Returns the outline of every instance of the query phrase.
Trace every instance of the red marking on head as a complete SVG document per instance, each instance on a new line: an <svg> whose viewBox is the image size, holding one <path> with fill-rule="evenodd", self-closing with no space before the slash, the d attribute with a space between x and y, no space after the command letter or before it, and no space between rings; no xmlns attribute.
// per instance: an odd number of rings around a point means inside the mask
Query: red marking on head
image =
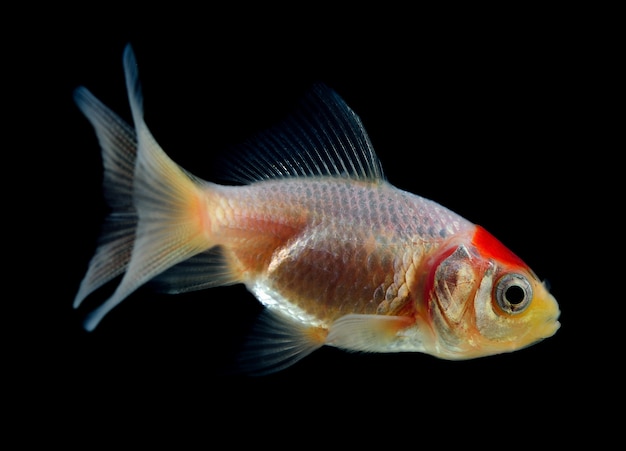
<svg viewBox="0 0 626 451"><path fill-rule="evenodd" d="M513 266L519 266L525 268L529 268L521 259L505 246L490 233L481 226L476 226L476 230L472 239L472 243L476 248L484 257L491 258L505 264Z"/></svg>

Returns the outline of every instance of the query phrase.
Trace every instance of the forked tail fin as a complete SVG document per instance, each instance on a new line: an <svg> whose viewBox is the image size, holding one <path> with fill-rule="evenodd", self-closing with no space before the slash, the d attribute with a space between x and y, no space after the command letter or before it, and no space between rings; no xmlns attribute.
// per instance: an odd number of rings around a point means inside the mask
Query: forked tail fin
<svg viewBox="0 0 626 451"><path fill-rule="evenodd" d="M133 178L137 146L135 131L125 122L97 99L86 88L80 87L74 92L75 102L95 129L101 147L104 172L103 188L105 200L111 209L103 224L96 253L91 259L87 273L83 279L74 301L74 307L77 308L87 296L117 276L125 272L130 260L138 220L136 210L133 204Z"/></svg>
<svg viewBox="0 0 626 451"><path fill-rule="evenodd" d="M120 274L124 274L115 292L85 319L85 328L92 331L106 314L137 288L175 265L214 246L207 234L210 220L206 211L205 182L190 175L170 159L160 147L148 129L143 118L142 97L134 54L129 44L124 51L124 66L129 99L134 125L134 130L84 88L78 88L75 93L76 103L94 127L102 149L104 172L104 192L111 211L106 219L98 247L74 301L74 307L78 307L88 295Z"/></svg>

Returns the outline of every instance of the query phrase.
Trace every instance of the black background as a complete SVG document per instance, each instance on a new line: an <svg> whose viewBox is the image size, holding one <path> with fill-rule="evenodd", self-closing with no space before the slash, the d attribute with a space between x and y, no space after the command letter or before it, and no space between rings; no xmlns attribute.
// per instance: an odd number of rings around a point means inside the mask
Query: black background
<svg viewBox="0 0 626 451"><path fill-rule="evenodd" d="M602 392L617 374L601 352L605 341L590 329L597 325L597 283L603 267L584 254L602 245L589 185L607 182L595 167L597 133L588 127L597 83L588 69L599 61L581 12L549 11L518 13L449 12L340 13L320 7L297 10L164 10L152 15L132 11L55 11L62 19L31 26L27 45L12 46L7 94L21 99L13 113L19 138L13 167L29 189L19 186L16 227L28 233L27 246L14 261L18 290L4 301L19 309L5 318L8 324L7 355L16 359L8 368L17 378L11 390L20 401L14 419L35 425L62 422L53 432L66 439L84 433L97 443L123 429L144 438L177 437L205 445L226 438L235 446L252 437L255 442L282 443L288 430L296 435L288 443L326 446L332 440L394 439L416 446L438 426L449 441L461 430L469 431L474 442L499 444L502 439L536 442L543 433L558 441L567 431L557 428L558 421L576 422L576 431L597 433L598 404L622 395ZM220 151L281 119L310 85L320 80L336 90L360 116L383 163L388 179L396 186L434 200L484 226L548 280L562 310L561 328L553 338L516 353L452 363L421 354L364 355L323 348L286 371L259 379L222 374L261 307L240 285L169 297L140 289L110 313L92 334L81 329L83 310L73 311L71 303L93 253L103 213L100 151L91 126L72 102L72 89L83 84L115 111L129 119L122 65L122 50L129 41L134 47L144 92L146 122L161 145L175 161L201 178L215 179L213 163ZM267 432L250 436L259 426Z"/></svg>

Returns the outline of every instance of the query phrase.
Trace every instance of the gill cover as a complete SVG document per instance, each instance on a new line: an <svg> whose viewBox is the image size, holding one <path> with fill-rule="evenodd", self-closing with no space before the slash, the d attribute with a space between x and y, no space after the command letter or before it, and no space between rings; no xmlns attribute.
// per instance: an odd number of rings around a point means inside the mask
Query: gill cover
<svg viewBox="0 0 626 451"><path fill-rule="evenodd" d="M465 245L460 245L454 252L440 263L435 272L435 282L434 286L437 305L441 313L447 321L448 325L453 328L462 322L467 308L468 303L477 285L477 275L472 264L472 257L468 249Z"/></svg>

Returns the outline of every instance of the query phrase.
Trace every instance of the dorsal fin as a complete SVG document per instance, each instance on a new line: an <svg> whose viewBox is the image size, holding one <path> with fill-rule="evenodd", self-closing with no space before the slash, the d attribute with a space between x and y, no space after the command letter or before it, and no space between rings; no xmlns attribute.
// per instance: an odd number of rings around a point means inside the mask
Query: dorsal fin
<svg viewBox="0 0 626 451"><path fill-rule="evenodd" d="M294 111L281 122L267 130L258 133L249 140L234 148L226 157L227 177L235 182L248 183L263 180L279 178L321 176L348 177L361 180L379 181L384 179L383 169L360 119L335 91L323 84L317 83L308 91Z"/></svg>

